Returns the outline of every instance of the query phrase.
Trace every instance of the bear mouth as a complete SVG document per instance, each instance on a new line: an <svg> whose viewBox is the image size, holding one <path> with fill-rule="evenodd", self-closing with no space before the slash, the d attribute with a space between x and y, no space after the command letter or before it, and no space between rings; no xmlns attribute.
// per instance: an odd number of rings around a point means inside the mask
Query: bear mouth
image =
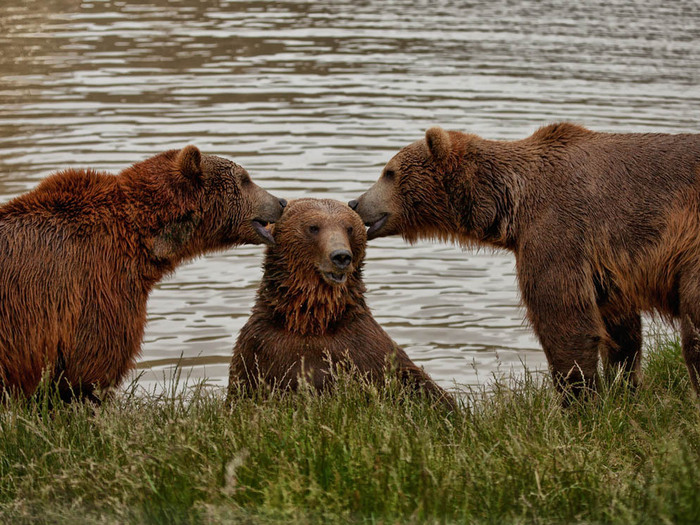
<svg viewBox="0 0 700 525"><path fill-rule="evenodd" d="M368 222L364 224L369 227L367 231L367 236L368 240L376 237L378 232L386 223L389 215L386 213L377 220L373 222Z"/></svg>
<svg viewBox="0 0 700 525"><path fill-rule="evenodd" d="M273 223L262 219L253 219L252 224L253 228L256 232L266 244L274 246L275 242L271 232L271 227Z"/></svg>
<svg viewBox="0 0 700 525"><path fill-rule="evenodd" d="M322 271L321 273L325 281L332 285L343 284L347 279L347 273L338 273L327 271Z"/></svg>

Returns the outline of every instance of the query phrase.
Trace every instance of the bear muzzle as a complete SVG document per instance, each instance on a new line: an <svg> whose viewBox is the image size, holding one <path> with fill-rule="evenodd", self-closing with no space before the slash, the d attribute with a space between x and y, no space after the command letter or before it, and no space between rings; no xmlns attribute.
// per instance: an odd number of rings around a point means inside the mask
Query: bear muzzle
<svg viewBox="0 0 700 525"><path fill-rule="evenodd" d="M324 280L329 284L336 285L345 283L348 275L352 270L353 255L346 240L340 241L339 235L335 234L331 236L329 244L331 245L326 257L319 266L318 268Z"/></svg>
<svg viewBox="0 0 700 525"><path fill-rule="evenodd" d="M265 204L261 206L257 215L251 222L253 228L263 242L269 245L274 245L275 243L272 232L272 224L276 222L281 216L287 204L287 200L280 198L279 199L264 191L265 195Z"/></svg>
<svg viewBox="0 0 700 525"><path fill-rule="evenodd" d="M367 239L370 240L380 236L389 234L382 230L387 224L393 210L390 199L387 197L390 193L385 183L379 181L356 200L348 201L348 206L358 214L366 227L368 227L367 234Z"/></svg>
<svg viewBox="0 0 700 525"><path fill-rule="evenodd" d="M254 230L261 238L266 244L273 245L275 244L275 242L271 232L273 223L271 222L260 219L252 219L252 225Z"/></svg>
<svg viewBox="0 0 700 525"><path fill-rule="evenodd" d="M378 232L385 226L390 214L386 213L379 218L379 219L375 221L365 222L365 225L368 226L367 235L368 240L372 239L378 236L377 232Z"/></svg>

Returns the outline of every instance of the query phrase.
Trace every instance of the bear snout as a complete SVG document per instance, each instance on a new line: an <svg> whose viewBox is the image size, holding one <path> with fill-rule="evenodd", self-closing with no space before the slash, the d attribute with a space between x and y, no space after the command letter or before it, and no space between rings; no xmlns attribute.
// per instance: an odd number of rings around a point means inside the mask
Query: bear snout
<svg viewBox="0 0 700 525"><path fill-rule="evenodd" d="M253 229L257 235L257 240L269 245L275 244L271 225L277 222L281 217L287 204L285 199L276 197L261 188L257 187L257 200L258 204L253 211L251 223Z"/></svg>
<svg viewBox="0 0 700 525"><path fill-rule="evenodd" d="M348 240L345 236L345 232L341 230L339 231L329 232L328 236L321 241L321 261L318 267L323 278L328 284L335 285L342 284L346 282L348 276L352 271L352 267L353 255Z"/></svg>
<svg viewBox="0 0 700 525"><path fill-rule="evenodd" d="M255 218L265 222L274 223L279 220L288 202L284 198L279 198L260 188L260 193L257 199L258 203L255 213Z"/></svg>
<svg viewBox="0 0 700 525"><path fill-rule="evenodd" d="M343 249L339 249L332 252L329 257L334 266L340 270L346 269L350 264L352 260L352 254L350 251Z"/></svg>
<svg viewBox="0 0 700 525"><path fill-rule="evenodd" d="M382 178L371 187L357 199L352 200L348 202L348 206L359 215L364 225L368 227L367 234L368 240L397 233L394 229L396 223L396 219L390 220L390 216L396 216L398 211L393 201L394 190L391 184Z"/></svg>

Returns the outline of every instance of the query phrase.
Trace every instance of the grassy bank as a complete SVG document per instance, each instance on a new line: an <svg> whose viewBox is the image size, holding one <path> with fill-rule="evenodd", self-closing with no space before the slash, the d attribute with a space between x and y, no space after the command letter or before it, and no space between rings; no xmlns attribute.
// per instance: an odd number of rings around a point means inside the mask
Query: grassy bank
<svg viewBox="0 0 700 525"><path fill-rule="evenodd" d="M200 390L189 400L124 395L95 411L82 405L67 406L48 414L43 403L22 403L5 408L0 415L0 521L95 523L342 522L405 523L441 522L498 523L700 523L700 413L676 344L668 343L647 354L643 387L633 395L617 385L608 386L596 402L561 410L549 384L533 376L497 385L493 393L466 392L467 407L462 415L447 416L424 401L401 397L400 392L382 393L343 379L334 397L303 395L239 401L228 411L220 394Z"/></svg>

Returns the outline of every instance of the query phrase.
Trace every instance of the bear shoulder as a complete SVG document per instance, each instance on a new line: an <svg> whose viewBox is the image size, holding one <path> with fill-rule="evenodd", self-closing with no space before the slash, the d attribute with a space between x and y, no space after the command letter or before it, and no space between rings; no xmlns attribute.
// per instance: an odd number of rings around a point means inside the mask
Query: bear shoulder
<svg viewBox="0 0 700 525"><path fill-rule="evenodd" d="M26 216L39 214L48 219L56 218L67 214L81 217L86 211L93 210L101 204L107 204L115 200L116 177L110 174L88 169L68 169L56 173L43 180L35 189L12 200L0 208L0 215L5 218Z"/></svg>
<svg viewBox="0 0 700 525"><path fill-rule="evenodd" d="M561 122L547 125L540 128L530 137L530 140L541 143L557 143L564 145L592 136L594 132L580 125L568 122Z"/></svg>
<svg viewBox="0 0 700 525"><path fill-rule="evenodd" d="M40 183L36 189L39 192L60 192L64 191L75 192L80 192L97 187L102 187L116 184L116 177L112 174L87 168L88 169L67 169L59 171L49 176Z"/></svg>

